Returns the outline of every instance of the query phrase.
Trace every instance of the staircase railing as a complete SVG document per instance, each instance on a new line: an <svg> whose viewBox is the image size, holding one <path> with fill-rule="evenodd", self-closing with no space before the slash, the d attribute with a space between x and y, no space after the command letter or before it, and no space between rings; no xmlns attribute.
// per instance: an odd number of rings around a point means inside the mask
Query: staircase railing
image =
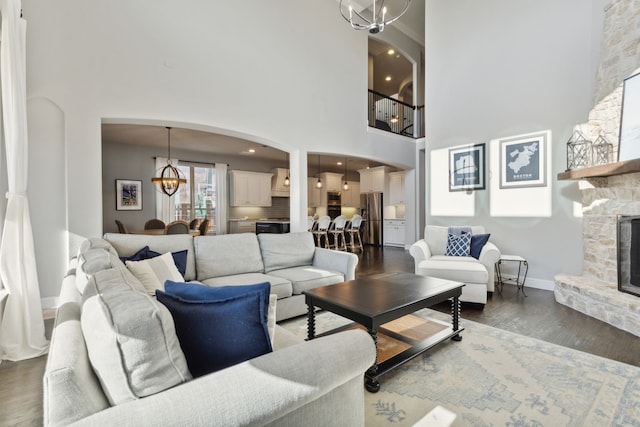
<svg viewBox="0 0 640 427"><path fill-rule="evenodd" d="M368 106L369 110L368 124L372 127L397 134L414 138L419 138L424 136L424 106L414 106L382 94L372 90L368 90Z"/></svg>

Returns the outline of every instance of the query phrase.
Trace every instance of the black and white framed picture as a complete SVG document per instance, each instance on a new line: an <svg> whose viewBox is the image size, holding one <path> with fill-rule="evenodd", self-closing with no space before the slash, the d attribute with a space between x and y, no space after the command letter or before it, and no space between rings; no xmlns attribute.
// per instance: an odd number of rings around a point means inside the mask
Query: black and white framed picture
<svg viewBox="0 0 640 427"><path fill-rule="evenodd" d="M547 132L540 132L509 138L499 140L500 182L500 189L531 187L542 187L546 186L546 166Z"/></svg>
<svg viewBox="0 0 640 427"><path fill-rule="evenodd" d="M456 147L449 149L449 191L459 191L480 190L485 189L486 144L479 144Z"/></svg>
<svg viewBox="0 0 640 427"><path fill-rule="evenodd" d="M138 180L130 180L116 179L116 210L142 210L142 181Z"/></svg>
<svg viewBox="0 0 640 427"><path fill-rule="evenodd" d="M620 132L618 152L618 161L630 160L640 158L640 72L624 80Z"/></svg>

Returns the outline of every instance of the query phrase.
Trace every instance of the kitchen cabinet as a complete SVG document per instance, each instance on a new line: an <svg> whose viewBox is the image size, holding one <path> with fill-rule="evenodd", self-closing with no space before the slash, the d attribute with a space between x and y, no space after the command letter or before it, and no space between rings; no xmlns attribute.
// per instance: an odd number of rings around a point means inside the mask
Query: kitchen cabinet
<svg viewBox="0 0 640 427"><path fill-rule="evenodd" d="M282 168L275 168L270 170L273 175L271 181L271 197L290 197L290 187L285 185L285 180L289 174L289 170Z"/></svg>
<svg viewBox="0 0 640 427"><path fill-rule="evenodd" d="M404 189L405 181L404 170L399 172L393 172L389 173L389 205L405 205L404 196Z"/></svg>
<svg viewBox="0 0 640 427"><path fill-rule="evenodd" d="M323 185L322 189L326 192L330 191L331 192L338 192L342 191L342 174L328 172L324 172L319 174L321 180Z"/></svg>
<svg viewBox="0 0 640 427"><path fill-rule="evenodd" d="M229 225L229 230L230 234L245 233L256 233L256 220L233 220L229 221L230 227Z"/></svg>
<svg viewBox="0 0 640 427"><path fill-rule="evenodd" d="M308 207L315 208L319 207L321 204L321 190L316 187L317 178L307 178L308 202Z"/></svg>
<svg viewBox="0 0 640 427"><path fill-rule="evenodd" d="M246 171L231 170L229 173L230 181L230 206L248 206L267 207L272 205L271 196L271 180L272 174Z"/></svg>
<svg viewBox="0 0 640 427"><path fill-rule="evenodd" d="M385 192L386 186L387 175L389 171L389 168L385 166L380 166L367 169L363 169L358 171L360 174L360 193L379 192Z"/></svg>
<svg viewBox="0 0 640 427"><path fill-rule="evenodd" d="M341 193L341 207L352 207L359 208L361 207L360 194L360 183L356 181L348 181L349 189L346 191L343 189Z"/></svg>
<svg viewBox="0 0 640 427"><path fill-rule="evenodd" d="M389 246L404 247L405 243L405 219L387 219L383 221L383 232L384 246Z"/></svg>

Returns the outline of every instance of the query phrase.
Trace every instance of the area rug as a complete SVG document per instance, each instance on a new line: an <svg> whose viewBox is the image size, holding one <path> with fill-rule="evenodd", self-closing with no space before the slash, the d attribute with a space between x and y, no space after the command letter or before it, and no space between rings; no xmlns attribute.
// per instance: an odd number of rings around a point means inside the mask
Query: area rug
<svg viewBox="0 0 640 427"><path fill-rule="evenodd" d="M381 390L377 393L365 392L366 426L411 426L439 405L456 414L453 426L640 426L640 368L462 319L460 324L465 328L460 342L448 340L380 378ZM316 332L320 333L350 323L345 319L325 310L316 314ZM306 338L306 318L300 317L280 324L301 338ZM416 313L418 317L449 320L445 314L426 309Z"/></svg>

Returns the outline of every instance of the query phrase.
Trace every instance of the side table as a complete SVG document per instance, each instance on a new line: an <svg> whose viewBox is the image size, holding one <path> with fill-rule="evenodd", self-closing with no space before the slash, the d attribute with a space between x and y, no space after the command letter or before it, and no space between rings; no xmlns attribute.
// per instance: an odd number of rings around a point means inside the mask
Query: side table
<svg viewBox="0 0 640 427"><path fill-rule="evenodd" d="M502 294L502 290L505 282L511 282L517 286L517 291L521 291L526 298L527 296L524 291L524 287L528 270L528 263L526 259L517 255L510 255L502 254L495 267L498 281L498 285L500 289L499 293ZM503 279L500 266L504 262L518 262L518 271L517 276L513 279Z"/></svg>

